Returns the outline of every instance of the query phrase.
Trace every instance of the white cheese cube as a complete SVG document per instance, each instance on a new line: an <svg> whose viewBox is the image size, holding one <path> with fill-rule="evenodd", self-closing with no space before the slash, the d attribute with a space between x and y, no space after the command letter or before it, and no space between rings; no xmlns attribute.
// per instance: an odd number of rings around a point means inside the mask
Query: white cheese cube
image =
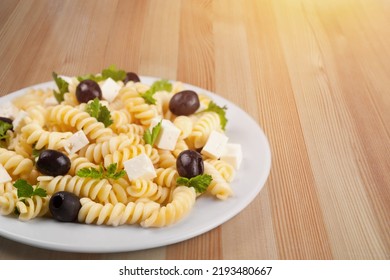
<svg viewBox="0 0 390 280"><path fill-rule="evenodd" d="M10 102L6 102L0 105L0 116L12 119L16 118L17 115L19 111L20 110L16 107Z"/></svg>
<svg viewBox="0 0 390 280"><path fill-rule="evenodd" d="M89 141L85 134L82 130L80 130L72 135L72 136L65 141L64 148L68 154L73 154L80 150L84 147L89 144Z"/></svg>
<svg viewBox="0 0 390 280"><path fill-rule="evenodd" d="M7 171L1 163L0 166L0 183L4 183L12 181L12 179L10 175L9 175Z"/></svg>
<svg viewBox="0 0 390 280"><path fill-rule="evenodd" d="M25 123L25 119L28 115L28 113L22 110L18 112L18 113L13 121L13 130L18 132Z"/></svg>
<svg viewBox="0 0 390 280"><path fill-rule="evenodd" d="M137 179L142 178L142 179L151 180L157 176L155 169L152 162L148 156L144 154L141 154L137 156L124 162L124 168L126 172L129 179L129 180L133 180Z"/></svg>
<svg viewBox="0 0 390 280"><path fill-rule="evenodd" d="M156 146L161 149L173 151L176 145L176 144L181 132L171 121L164 119L160 119L156 118L151 121L150 130L151 133L154 126L156 126L161 120L161 128L158 136L155 142Z"/></svg>
<svg viewBox="0 0 390 280"><path fill-rule="evenodd" d="M118 94L120 89L121 89L121 86L111 78L109 78L105 80L101 86L102 94L103 98L110 102L111 102L115 99Z"/></svg>
<svg viewBox="0 0 390 280"><path fill-rule="evenodd" d="M240 144L228 143L227 143L223 152L220 158L222 160L228 163L233 166L236 170L238 170L241 164L243 156L242 153L242 149Z"/></svg>
<svg viewBox="0 0 390 280"><path fill-rule="evenodd" d="M228 141L228 137L224 134L216 131L212 131L206 143L201 152L201 154L205 155L213 159L219 159L222 154Z"/></svg>

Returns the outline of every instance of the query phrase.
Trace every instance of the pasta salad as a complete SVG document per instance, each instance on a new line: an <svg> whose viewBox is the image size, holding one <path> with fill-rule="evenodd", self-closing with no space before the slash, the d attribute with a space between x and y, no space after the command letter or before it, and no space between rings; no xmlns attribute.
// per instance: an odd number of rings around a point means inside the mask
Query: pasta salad
<svg viewBox="0 0 390 280"><path fill-rule="evenodd" d="M137 74L118 69L113 65L96 75L70 77L53 74L56 89L30 89L23 95L0 105L0 214L13 215L24 222L37 217L50 217L62 222L71 222L115 226L126 224L137 224L143 227L165 227L180 221L192 210L197 200L205 195L214 196L216 200L225 200L234 194L230 185L242 160L241 145L229 142L225 132L227 122L226 107L221 107L205 94L185 89L182 83L165 80L157 80L151 85L144 84Z"/></svg>

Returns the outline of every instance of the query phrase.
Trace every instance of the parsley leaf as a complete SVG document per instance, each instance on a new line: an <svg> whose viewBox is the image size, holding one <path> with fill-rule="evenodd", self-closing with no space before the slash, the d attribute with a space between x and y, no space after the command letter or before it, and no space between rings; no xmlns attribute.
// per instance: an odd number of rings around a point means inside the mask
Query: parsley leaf
<svg viewBox="0 0 390 280"><path fill-rule="evenodd" d="M77 176L85 178L102 179L103 177L103 169L101 165L99 169L99 170L95 168L92 167L88 168L83 168L77 171L76 174Z"/></svg>
<svg viewBox="0 0 390 280"><path fill-rule="evenodd" d="M104 170L102 166L101 166L97 169L92 167L88 168L83 168L77 171L76 175L80 177L98 179L106 179L104 178L118 180L126 174L124 169L118 172L117 171L117 165L118 164L114 163L108 166L106 172Z"/></svg>
<svg viewBox="0 0 390 280"><path fill-rule="evenodd" d="M125 170L119 170L121 171L117 172L117 163L112 163L114 164L110 164L107 168L107 172L106 177L109 178L116 180L124 176L125 176L126 173Z"/></svg>
<svg viewBox="0 0 390 280"><path fill-rule="evenodd" d="M151 86L149 90L142 94L140 94L143 99L149 104L156 104L156 98L155 100L153 96L156 92L161 91L166 91L170 92L172 89L172 84L167 80L157 80L159 81L155 81Z"/></svg>
<svg viewBox="0 0 390 280"><path fill-rule="evenodd" d="M227 121L226 114L227 106L222 107L218 106L215 102L211 101L210 102L207 109L201 111L198 113L209 112L213 112L217 113L220 119L220 122L222 130L225 130L226 125L228 120Z"/></svg>
<svg viewBox="0 0 390 280"><path fill-rule="evenodd" d="M12 129L13 127L13 125L7 122L5 122L1 120L0 121L0 140L4 140L4 139L8 138L9 135L7 135L7 131Z"/></svg>
<svg viewBox="0 0 390 280"><path fill-rule="evenodd" d="M203 174L190 178L190 179L183 177L178 177L176 183L179 185L183 185L189 187L194 187L197 193L202 193L206 191L212 180L212 176L207 174Z"/></svg>
<svg viewBox="0 0 390 280"><path fill-rule="evenodd" d="M105 80L109 78L113 79L115 81L119 81L124 80L126 76L126 72L124 70L118 69L117 69L115 65L110 65L107 69L103 69L101 74L93 75L94 74L89 74L82 76L77 77L77 78L80 82L84 80L92 80L96 82L99 82Z"/></svg>
<svg viewBox="0 0 390 280"><path fill-rule="evenodd" d="M59 103L61 103L63 100L64 102L64 94L69 91L68 87L69 85L66 81L57 75L57 73L53 72L52 75L53 78L59 90L59 91L53 90L54 96Z"/></svg>
<svg viewBox="0 0 390 280"><path fill-rule="evenodd" d="M27 181L22 179L18 179L14 184L15 188L17 188L17 194L18 198L27 198L31 197L35 195L42 197L48 196L47 195L47 193L45 189L38 187L37 187L34 189L32 185L30 185Z"/></svg>
<svg viewBox="0 0 390 280"><path fill-rule="evenodd" d="M103 81L105 79L100 75L87 74L85 75L76 77L78 78L76 79L80 82L81 82L85 80L91 80L97 82Z"/></svg>
<svg viewBox="0 0 390 280"><path fill-rule="evenodd" d="M110 65L106 70L105 68L102 72L102 76L105 80L106 79L110 78L116 81L120 81L125 79L126 77L126 72L123 70L117 69L115 65Z"/></svg>
<svg viewBox="0 0 390 280"><path fill-rule="evenodd" d="M103 123L105 127L111 126L110 125L114 122L112 121L110 112L106 106L100 104L98 97L97 99L96 97L93 101L88 103L86 108L86 112L92 117L96 118L98 121Z"/></svg>
<svg viewBox="0 0 390 280"><path fill-rule="evenodd" d="M152 131L151 133L149 129L146 129L144 133L143 138L144 139L146 144L148 144L153 145L157 138L161 130L162 119L158 124L153 127Z"/></svg>

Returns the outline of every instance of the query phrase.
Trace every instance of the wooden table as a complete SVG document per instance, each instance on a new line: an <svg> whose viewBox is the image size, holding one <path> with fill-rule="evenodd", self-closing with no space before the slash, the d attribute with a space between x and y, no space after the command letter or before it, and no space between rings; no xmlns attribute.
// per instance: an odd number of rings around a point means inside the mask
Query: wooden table
<svg viewBox="0 0 390 280"><path fill-rule="evenodd" d="M206 0L202 1L172 0L139 1L1 0L0 8L0 96L25 87L50 80L52 70L68 75L99 72L110 64L145 75L175 79L213 91L237 104L256 120L268 136L272 152L272 169L266 185L253 202L237 216L215 229L200 236L174 245L142 251L112 254L80 254L59 252L30 247L0 237L0 259L390 259L390 2L385 0L278 0L250 1Z"/></svg>

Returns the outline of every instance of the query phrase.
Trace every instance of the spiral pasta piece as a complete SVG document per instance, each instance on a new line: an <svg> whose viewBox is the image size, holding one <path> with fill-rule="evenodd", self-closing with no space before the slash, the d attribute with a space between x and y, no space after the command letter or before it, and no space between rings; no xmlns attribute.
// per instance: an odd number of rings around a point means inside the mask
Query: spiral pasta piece
<svg viewBox="0 0 390 280"><path fill-rule="evenodd" d="M213 130L215 130L219 131L220 129L220 119L218 115L214 112L206 112L202 114L202 115L197 122L196 122L192 131L188 138L192 142L194 147L196 148L200 148L204 146L207 141L210 134Z"/></svg>
<svg viewBox="0 0 390 280"><path fill-rule="evenodd" d="M73 154L68 156L71 162L71 166L69 171L68 172L69 175L74 176L80 169L87 168L93 168L98 169L99 167L99 166L91 162L86 157L78 156L77 154Z"/></svg>
<svg viewBox="0 0 390 280"><path fill-rule="evenodd" d="M169 195L170 191L168 189L158 185L152 181L141 179L137 179L133 181L132 181L129 187L127 187L126 192L131 196L137 198L147 198L153 201L160 203L164 203L167 199Z"/></svg>
<svg viewBox="0 0 390 280"><path fill-rule="evenodd" d="M127 87L122 88L119 93L124 104L126 104L126 109L133 115L135 119L139 120L140 123L145 126L150 126L151 120L157 116L157 109L155 105L151 105L147 104L135 87L131 87L125 86Z"/></svg>
<svg viewBox="0 0 390 280"><path fill-rule="evenodd" d="M0 183L0 195L3 195L4 193L11 192L14 188L13 183L11 182L6 182L4 183Z"/></svg>
<svg viewBox="0 0 390 280"><path fill-rule="evenodd" d="M30 159L22 156L13 151L10 151L6 149L2 148L0 148L0 164L2 164L7 171L15 180L17 176L24 178L28 177L29 174L33 168L33 161Z"/></svg>
<svg viewBox="0 0 390 280"><path fill-rule="evenodd" d="M176 166L176 159L172 153L170 151L166 150L158 150L159 157L158 166L162 168L175 168Z"/></svg>
<svg viewBox="0 0 390 280"><path fill-rule="evenodd" d="M33 122L26 125L22 128L21 133L22 131L22 137L26 138L26 143L31 145L35 143L35 148L39 150L45 147L49 149L59 149L63 148L66 140L73 135L71 132L50 132L46 131L41 128L38 123Z"/></svg>
<svg viewBox="0 0 390 280"><path fill-rule="evenodd" d="M222 200L226 199L233 194L233 192L230 186L225 180L215 167L210 163L206 161L204 163L204 173L212 176L212 180L210 184L207 189L207 191L218 198Z"/></svg>
<svg viewBox="0 0 390 280"><path fill-rule="evenodd" d="M180 134L179 139L185 139L191 134L193 127L193 122L191 118L187 116L179 116L174 119L173 123L176 127L180 129L181 133Z"/></svg>
<svg viewBox="0 0 390 280"><path fill-rule="evenodd" d="M1 195L0 196L0 214L3 215L8 215L12 213L15 210L16 204L18 201L16 190L11 190L13 191L6 192Z"/></svg>
<svg viewBox="0 0 390 280"><path fill-rule="evenodd" d="M110 164L117 163L117 168L119 169L123 169L123 163L128 160L141 154L146 154L151 160L153 164L154 164L158 163L159 159L159 155L157 150L150 145L149 144L143 145L137 144L139 145L131 145L131 146L107 155L104 158L104 166L107 168Z"/></svg>
<svg viewBox="0 0 390 280"><path fill-rule="evenodd" d="M189 147L185 141L186 140L180 139L179 139L176 144L173 151L172 152L173 155L177 158L181 152L182 152L189 149Z"/></svg>
<svg viewBox="0 0 390 280"><path fill-rule="evenodd" d="M167 168L158 168L156 171L157 176L158 177L154 178L154 182L163 187L172 188L176 187L176 181L179 176L177 170L171 167Z"/></svg>
<svg viewBox="0 0 390 280"><path fill-rule="evenodd" d="M116 132L121 129L121 127L131 123L133 118L131 114L126 110L122 110L124 109L120 110L115 110L111 111L111 118L113 121L112 125L110 127Z"/></svg>
<svg viewBox="0 0 390 280"><path fill-rule="evenodd" d="M193 187L178 186L174 190L172 194L172 201L166 205L153 212L151 216L140 224L144 227L159 227L168 226L179 221L191 211L195 203L196 197L196 193Z"/></svg>
<svg viewBox="0 0 390 280"><path fill-rule="evenodd" d="M115 205L110 203L102 204L95 202L88 198L82 198L80 201L82 206L79 212L78 217L78 221L89 224L106 225L113 226L117 226L125 224L140 224L151 216L153 212L159 209L160 205L157 203L151 201L145 202L130 202L126 204L120 203L116 203Z"/></svg>
<svg viewBox="0 0 390 280"><path fill-rule="evenodd" d="M33 218L45 215L48 212L49 208L49 204L50 196L46 197L42 197L34 195L30 198L25 198L16 202L16 209L18 210L19 214L18 218L23 221L27 221L33 219Z"/></svg>
<svg viewBox="0 0 390 280"><path fill-rule="evenodd" d="M123 135L115 136L103 142L97 143L93 143L88 145L79 151L79 155L87 158L90 162L97 163L97 164L102 163L105 156L115 153L115 151L120 151L133 145L132 141L127 136L122 134Z"/></svg>
<svg viewBox="0 0 390 280"><path fill-rule="evenodd" d="M86 197L103 202L107 200L111 190L113 186L105 179L100 180L89 178L83 178L76 176L64 175L66 176L58 176L54 177L50 176L40 176L37 178L40 187L46 190L49 195L59 191L67 191L71 192L80 197Z"/></svg>
<svg viewBox="0 0 390 280"><path fill-rule="evenodd" d="M113 131L109 128L105 128L103 123L99 122L94 118L87 113L68 105L57 105L50 110L49 121L71 126L79 130L83 130L87 137L98 142L109 140L113 135Z"/></svg>
<svg viewBox="0 0 390 280"><path fill-rule="evenodd" d="M233 167L233 166L226 162L221 160L217 160L208 159L204 160L214 166L221 175L227 182L231 182L234 178L235 174L235 170Z"/></svg>

